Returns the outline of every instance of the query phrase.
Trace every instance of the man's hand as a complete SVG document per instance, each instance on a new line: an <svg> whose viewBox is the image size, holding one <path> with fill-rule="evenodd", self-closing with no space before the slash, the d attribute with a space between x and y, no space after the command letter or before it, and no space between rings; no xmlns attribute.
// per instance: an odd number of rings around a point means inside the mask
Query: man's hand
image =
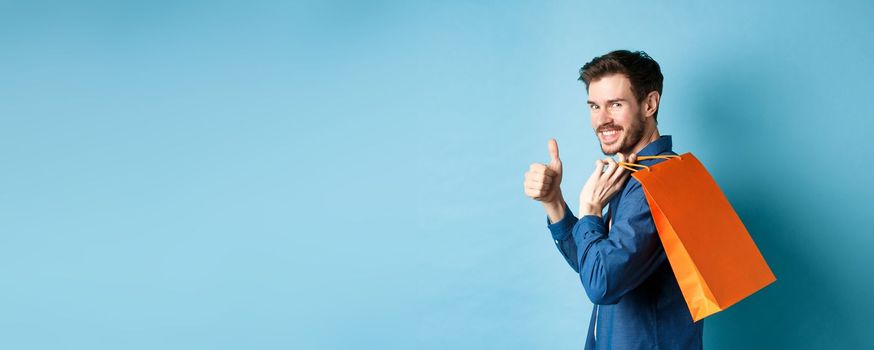
<svg viewBox="0 0 874 350"><path fill-rule="evenodd" d="M529 166L529 171L525 173L524 182L524 188L525 194L533 199L545 203L560 203L563 199L561 192L560 186L562 175L562 163L559 157L558 147L555 139L550 139L548 146L551 157L549 164L533 163Z"/></svg>
<svg viewBox="0 0 874 350"><path fill-rule="evenodd" d="M587 215L594 215L600 217L603 209L614 195L619 191L628 175L628 171L624 168L618 165L613 159L609 157L605 159L595 161L595 170L585 184L580 194L580 217ZM628 160L629 164L636 161L636 154L631 154ZM626 162L624 155L619 154L619 162ZM604 169L605 164L608 167Z"/></svg>
<svg viewBox="0 0 874 350"><path fill-rule="evenodd" d="M528 173L526 172L523 186L526 195L542 203L551 222L555 223L563 219L565 211L565 205L560 186L562 175L562 163L559 157L557 142L553 139L549 139L548 146L551 157L549 164L531 163Z"/></svg>

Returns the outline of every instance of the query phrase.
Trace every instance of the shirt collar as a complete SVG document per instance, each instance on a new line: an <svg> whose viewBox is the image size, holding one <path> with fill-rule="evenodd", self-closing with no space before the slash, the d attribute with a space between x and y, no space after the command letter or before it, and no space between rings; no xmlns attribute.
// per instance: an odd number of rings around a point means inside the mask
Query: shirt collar
<svg viewBox="0 0 874 350"><path fill-rule="evenodd" d="M637 153L637 156L651 156L658 155L662 153L669 152L672 150L672 139L670 135L663 135L656 140L652 142L646 146Z"/></svg>

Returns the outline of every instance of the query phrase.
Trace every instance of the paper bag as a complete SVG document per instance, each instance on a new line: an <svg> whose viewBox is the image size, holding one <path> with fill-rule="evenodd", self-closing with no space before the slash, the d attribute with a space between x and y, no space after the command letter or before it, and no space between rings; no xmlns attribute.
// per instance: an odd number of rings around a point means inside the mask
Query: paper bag
<svg viewBox="0 0 874 350"><path fill-rule="evenodd" d="M622 163L625 167L636 170L632 176L642 184L660 239L684 297L695 322L729 307L775 281L775 277L735 211L704 166L690 152L679 156L661 156L639 157L640 160L658 158L671 158L658 164L649 167L637 164Z"/></svg>

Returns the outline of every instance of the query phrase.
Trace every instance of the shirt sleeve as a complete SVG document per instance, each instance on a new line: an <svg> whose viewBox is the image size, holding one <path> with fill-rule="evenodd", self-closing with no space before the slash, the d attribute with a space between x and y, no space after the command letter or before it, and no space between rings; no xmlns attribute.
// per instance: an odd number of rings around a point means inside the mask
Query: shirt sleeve
<svg viewBox="0 0 874 350"><path fill-rule="evenodd" d="M635 180L630 180L618 207L612 210L613 216L613 224L609 231L601 217L586 215L577 222L571 232L576 245L576 257L580 279L589 298L595 304L616 304L628 292L642 283L665 261L666 257L651 216L650 210L640 183Z"/></svg>
<svg viewBox="0 0 874 350"><path fill-rule="evenodd" d="M559 222L552 223L547 214L547 226L551 233L554 242L562 255L573 270L579 274L577 255L577 245L573 238L572 232L578 219L564 202L564 216Z"/></svg>

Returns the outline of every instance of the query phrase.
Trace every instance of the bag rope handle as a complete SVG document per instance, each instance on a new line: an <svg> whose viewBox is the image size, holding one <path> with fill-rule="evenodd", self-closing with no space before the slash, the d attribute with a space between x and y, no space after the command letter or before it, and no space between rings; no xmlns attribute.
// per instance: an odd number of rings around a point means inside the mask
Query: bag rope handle
<svg viewBox="0 0 874 350"><path fill-rule="evenodd" d="M632 168L635 167L642 168L648 170L646 171L651 171L650 167L640 164L624 162L618 162L617 165L621 166L626 169L635 172L642 169ZM641 156L636 158L636 160L664 159L678 158L683 159L678 155L659 155L655 156Z"/></svg>

